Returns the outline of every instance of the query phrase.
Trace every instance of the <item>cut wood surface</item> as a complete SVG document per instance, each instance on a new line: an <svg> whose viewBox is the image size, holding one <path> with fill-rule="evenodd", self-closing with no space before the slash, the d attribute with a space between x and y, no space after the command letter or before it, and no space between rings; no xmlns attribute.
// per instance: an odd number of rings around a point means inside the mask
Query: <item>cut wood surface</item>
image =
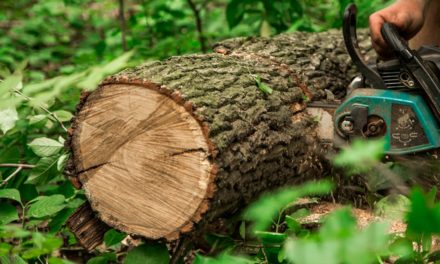
<svg viewBox="0 0 440 264"><path fill-rule="evenodd" d="M356 71L352 65L343 45L342 37L339 30L321 33L296 33L280 35L273 38L247 38L229 40L215 45L213 54L174 57L162 62L150 62L107 78L96 91L83 98L74 121L70 144L74 155L66 171L85 191L92 208L106 224L128 233L154 239L164 238L171 240L221 216L226 216L236 212L263 192L288 184L294 184L321 177L331 169L323 155L314 117L305 111L307 100L333 100L345 96L345 89ZM273 94L266 94L258 88L256 78L272 89ZM361 45L368 46L369 41L363 32Z"/></svg>
<svg viewBox="0 0 440 264"><path fill-rule="evenodd" d="M154 87L148 88L134 85L112 84L91 95L78 116L82 123L75 132L74 148L76 155L81 157L76 164L79 174L80 180L104 222L111 222L116 218L126 232L133 233L148 234L152 237L159 237L164 233L170 233L186 224L188 220L197 215L207 194L212 172L212 166L207 158L208 144L198 123L184 108L169 97L155 91Z"/></svg>

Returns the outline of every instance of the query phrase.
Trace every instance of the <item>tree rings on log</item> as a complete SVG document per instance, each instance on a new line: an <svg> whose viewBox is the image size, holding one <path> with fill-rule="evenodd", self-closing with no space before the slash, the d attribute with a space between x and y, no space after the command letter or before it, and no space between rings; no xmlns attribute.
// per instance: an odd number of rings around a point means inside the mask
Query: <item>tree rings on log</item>
<svg viewBox="0 0 440 264"><path fill-rule="evenodd" d="M94 210L98 212L101 219L108 224L127 233L140 235L150 238L174 238L176 230L190 229L193 221L197 221L207 207L205 203L210 191L210 184L213 167L207 158L208 152L208 143L201 125L188 111L169 96L159 92L154 85L147 87L125 84L104 85L89 96L77 116L72 141L76 169L79 179Z"/></svg>

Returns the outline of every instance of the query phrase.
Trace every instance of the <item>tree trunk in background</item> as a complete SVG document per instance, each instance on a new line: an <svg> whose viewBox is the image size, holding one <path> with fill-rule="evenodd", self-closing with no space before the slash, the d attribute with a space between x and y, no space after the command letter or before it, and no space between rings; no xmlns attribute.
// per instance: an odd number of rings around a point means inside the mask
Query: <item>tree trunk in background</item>
<svg viewBox="0 0 440 264"><path fill-rule="evenodd" d="M85 191L92 208L105 223L120 230L148 238L173 240L219 217L224 217L237 211L253 200L261 193L278 187L327 176L331 169L324 155L325 151L318 138L315 119L305 111L307 100L333 100L344 97L347 85L356 72L345 50L340 31L331 31L320 33L296 33L279 35L272 38L245 38L228 40L215 45L213 54L174 57L162 62L151 62L109 77L92 93L79 104L70 143L73 153L73 157L67 170L73 181L80 183ZM266 94L259 89L256 78L272 89L273 94ZM361 32L361 44L369 47L366 33Z"/></svg>

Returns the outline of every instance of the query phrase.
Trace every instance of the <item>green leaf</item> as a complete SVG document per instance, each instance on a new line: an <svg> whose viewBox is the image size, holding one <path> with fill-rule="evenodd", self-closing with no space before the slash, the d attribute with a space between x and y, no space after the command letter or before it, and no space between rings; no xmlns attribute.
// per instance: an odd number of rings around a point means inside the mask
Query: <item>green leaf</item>
<svg viewBox="0 0 440 264"><path fill-rule="evenodd" d="M290 214L289 218L294 218L292 219L298 220L298 219L306 217L310 215L310 211L308 209L304 208L301 208L297 210ZM313 202L316 203L318 202Z"/></svg>
<svg viewBox="0 0 440 264"><path fill-rule="evenodd" d="M257 87L265 94L267 94L269 95L273 93L273 89L269 87L269 86L265 84L261 81L261 77L257 75L255 78L254 76L254 78L256 82Z"/></svg>
<svg viewBox="0 0 440 264"><path fill-rule="evenodd" d="M63 244L62 238L51 235L45 235L45 239L42 241L42 245L41 245L43 249L47 250L47 252L52 252L60 248Z"/></svg>
<svg viewBox="0 0 440 264"><path fill-rule="evenodd" d="M233 28L239 24L243 18L244 17L245 9L245 5L243 4L244 0L233 0L228 3L228 4L226 8L226 17L228 24L229 28Z"/></svg>
<svg viewBox="0 0 440 264"><path fill-rule="evenodd" d="M20 203L21 203L21 199L19 191L16 189L0 189L0 198L4 198L14 200Z"/></svg>
<svg viewBox="0 0 440 264"><path fill-rule="evenodd" d="M157 264L164 264L169 263L169 255L168 250L165 244L161 244L157 242L148 242L141 245L129 251L124 261L124 264L142 264L146 263Z"/></svg>
<svg viewBox="0 0 440 264"><path fill-rule="evenodd" d="M63 144L55 140L49 138L43 137L41 138L37 138L32 141L28 145L33 151L35 154L41 157L46 157L51 156L56 154L63 148Z"/></svg>
<svg viewBox="0 0 440 264"><path fill-rule="evenodd" d="M82 205L85 201L85 199L81 198L76 198L74 199L69 201L68 205L66 205L70 208L75 208L75 209Z"/></svg>
<svg viewBox="0 0 440 264"><path fill-rule="evenodd" d="M411 194L411 204L409 213L407 215L407 232L412 235L422 236L427 236L433 234L440 234L440 203L433 203L429 195L425 195L420 189L415 189Z"/></svg>
<svg viewBox="0 0 440 264"><path fill-rule="evenodd" d="M84 80L77 84L77 86L85 90L91 91L95 89L100 81L107 75L115 73L125 67L126 67L128 61L133 54L133 52L131 51L122 55L108 63L102 66L98 66L91 69L89 74Z"/></svg>
<svg viewBox="0 0 440 264"><path fill-rule="evenodd" d="M60 172L62 172L64 169L66 163L69 157L69 154L64 154L60 156L57 162L57 170Z"/></svg>
<svg viewBox="0 0 440 264"><path fill-rule="evenodd" d="M264 245L265 244L282 244L287 237L287 235L283 233L279 233L263 231L255 231L255 235L261 239Z"/></svg>
<svg viewBox="0 0 440 264"><path fill-rule="evenodd" d="M269 95L273 93L273 89L269 87L269 86L262 82L258 84L258 88L263 92L264 92L264 93Z"/></svg>
<svg viewBox="0 0 440 264"><path fill-rule="evenodd" d="M245 221L241 221L240 227L239 228L239 232L240 236L244 241L246 238L246 223Z"/></svg>
<svg viewBox="0 0 440 264"><path fill-rule="evenodd" d="M24 251L22 255L23 259L32 259L40 256L43 255L49 254L58 249L63 245L63 243L62 239L51 235L44 235L38 232L34 232L32 237L32 241L34 245L34 247Z"/></svg>
<svg viewBox="0 0 440 264"><path fill-rule="evenodd" d="M73 116L72 113L69 112L64 110L56 110L58 111L54 111L53 113L58 119L59 120L62 122L66 122L71 120Z"/></svg>
<svg viewBox="0 0 440 264"><path fill-rule="evenodd" d="M88 260L87 263L88 264L106 264L113 261L116 261L117 258L115 253L111 252L112 253L105 253L99 256L94 257Z"/></svg>
<svg viewBox="0 0 440 264"><path fill-rule="evenodd" d="M283 246L278 253L277 259L278 263L284 263L283 261L286 257L285 253L285 249Z"/></svg>
<svg viewBox="0 0 440 264"><path fill-rule="evenodd" d="M22 259L22 258L17 255L10 255L8 256L0 256L0 263L3 264L27 264L27 262Z"/></svg>
<svg viewBox="0 0 440 264"><path fill-rule="evenodd" d="M4 238L8 239L9 238L25 238L30 236L31 234L31 232L23 229L21 226L15 225L0 225L0 238Z"/></svg>
<svg viewBox="0 0 440 264"><path fill-rule="evenodd" d="M8 243L0 243L0 256L5 256L9 255L9 253L13 247L13 246ZM2 262L1 261L1 257L0 259L0 263L4 263Z"/></svg>
<svg viewBox="0 0 440 264"><path fill-rule="evenodd" d="M326 264L337 264L341 263L354 264L366 264L375 263L377 257L387 253L387 247L389 243L388 225L381 223L372 223L360 231L357 227L356 219L351 215L351 211L347 207L333 212L327 216L322 226L316 235L300 238L288 238L284 245L284 254L289 263L296 263L307 264L322 263L323 258Z"/></svg>
<svg viewBox="0 0 440 264"><path fill-rule="evenodd" d="M59 160L57 156L51 156L49 157L44 157L39 160L36 165L32 170L26 182L26 183L30 183L38 185L47 183L57 175L55 168L58 161Z"/></svg>
<svg viewBox="0 0 440 264"><path fill-rule="evenodd" d="M390 195L385 197L380 200L375 204L374 209L375 214L379 216L384 217L391 219L400 219L402 220L404 216L409 210L411 202L406 196L399 194L395 195Z"/></svg>
<svg viewBox="0 0 440 264"><path fill-rule="evenodd" d="M18 119L18 114L15 108L10 107L5 109L0 110L0 130L2 130L3 134L5 134L10 130L15 127L15 123L19 118Z"/></svg>
<svg viewBox="0 0 440 264"><path fill-rule="evenodd" d="M8 224L9 223L15 221L19 219L18 214L16 208L12 205L8 203L0 203L0 225Z"/></svg>
<svg viewBox="0 0 440 264"><path fill-rule="evenodd" d="M14 74L10 76L9 76L1 82L0 83L0 97L6 94L11 92L15 89L20 89L22 85L22 77L23 77L21 73L17 73L19 74Z"/></svg>
<svg viewBox="0 0 440 264"><path fill-rule="evenodd" d="M112 74L120 70L126 66L128 64L127 63L133 54L133 51L129 51L107 63L102 67L101 67L104 75L107 75Z"/></svg>
<svg viewBox="0 0 440 264"><path fill-rule="evenodd" d="M285 219L288 229L294 232L298 232L301 228L301 224L294 218L290 216L286 216Z"/></svg>
<svg viewBox="0 0 440 264"><path fill-rule="evenodd" d="M56 77L51 79L50 79L42 81L43 82L28 84L24 86L23 93L24 93L31 96L35 94L39 93L47 89L48 89L52 88L61 77Z"/></svg>
<svg viewBox="0 0 440 264"><path fill-rule="evenodd" d="M31 116L29 118L29 123L30 125L43 126L46 124L47 120L47 116L42 114L37 115Z"/></svg>
<svg viewBox="0 0 440 264"><path fill-rule="evenodd" d="M412 256L414 252L413 249L413 245L411 240L405 237L399 237L396 239L390 244L389 249L392 255L398 256L402 258L407 258Z"/></svg>
<svg viewBox="0 0 440 264"><path fill-rule="evenodd" d="M205 237L207 242L214 248L217 249L226 249L234 247L236 243L231 237L227 235L217 234L207 234Z"/></svg>
<svg viewBox="0 0 440 264"><path fill-rule="evenodd" d="M384 154L385 146L385 140L354 140L352 144L341 151L332 162L337 166L346 168L352 173L358 173L365 172L374 167Z"/></svg>
<svg viewBox="0 0 440 264"><path fill-rule="evenodd" d="M53 195L51 196L40 196L38 200L32 204L30 206L28 211L27 216L37 218L39 218L47 216L52 215L60 211L66 207L65 198L63 195Z"/></svg>
<svg viewBox="0 0 440 264"><path fill-rule="evenodd" d="M28 60L24 60L14 65L14 74L18 74L17 75L21 74L21 72L23 72L28 65ZM18 89L22 89L21 88L20 85L19 86L20 88L16 88Z"/></svg>
<svg viewBox="0 0 440 264"><path fill-rule="evenodd" d="M126 237L126 234L119 232L113 229L110 229L105 233L104 238L105 245L108 247L110 247L119 243Z"/></svg>
<svg viewBox="0 0 440 264"><path fill-rule="evenodd" d="M65 208L62 210L53 217L52 216L51 220L48 225L51 234L52 234L56 233L61 230L61 229L68 219L73 213L76 209L77 208Z"/></svg>
<svg viewBox="0 0 440 264"><path fill-rule="evenodd" d="M39 257L39 256L47 254L46 250L45 250L41 248L29 248L31 249L24 250L22 254L20 255L25 259L31 259Z"/></svg>
<svg viewBox="0 0 440 264"><path fill-rule="evenodd" d="M50 257L48 262L50 263L48 264L74 264L74 263L68 260L60 258L52 257Z"/></svg>
<svg viewBox="0 0 440 264"><path fill-rule="evenodd" d="M228 252L224 252L219 255L220 256L214 257L216 258L202 256L196 253L196 257L193 263L194 264L253 264L257 262L255 262L243 257L230 255Z"/></svg>
<svg viewBox="0 0 440 264"><path fill-rule="evenodd" d="M330 192L332 188L332 184L328 181L318 181L304 184L304 185L296 187L284 188L275 193L263 195L260 199L249 206L245 211L244 215L245 219L250 220L254 222L254 230L265 230L272 222L272 221L284 207L301 197L312 195L322 195Z"/></svg>
<svg viewBox="0 0 440 264"><path fill-rule="evenodd" d="M262 231L255 231L255 235L261 240L264 247L264 251L269 261L269 263L276 263L277 261L284 242L287 237L287 235L283 233L278 233Z"/></svg>
<svg viewBox="0 0 440 264"><path fill-rule="evenodd" d="M19 189L21 196L22 202L25 203L37 197L38 196L38 192L36 188L36 185L32 184L22 184L19 188Z"/></svg>
<svg viewBox="0 0 440 264"><path fill-rule="evenodd" d="M263 37L267 37L267 38L271 36L272 34L272 28L270 24L267 20L263 20L260 27L260 36ZM269 89L271 90L270 87Z"/></svg>
<svg viewBox="0 0 440 264"><path fill-rule="evenodd" d="M37 248L41 248L44 246L42 246L45 239L44 235L42 233L38 232L34 232L33 234L32 232L32 241L36 246Z"/></svg>

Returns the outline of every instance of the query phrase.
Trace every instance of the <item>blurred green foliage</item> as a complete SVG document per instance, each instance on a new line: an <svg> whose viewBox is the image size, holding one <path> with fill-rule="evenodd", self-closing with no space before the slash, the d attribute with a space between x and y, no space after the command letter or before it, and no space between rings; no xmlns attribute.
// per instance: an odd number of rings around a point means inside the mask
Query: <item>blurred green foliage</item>
<svg viewBox="0 0 440 264"><path fill-rule="evenodd" d="M123 53L120 23L118 13L118 1L98 0L46 0L42 1L20 0L1 0L0 6L0 64L11 69L18 63L25 60L29 62L25 75L33 81L64 74L68 74L82 70L94 65L110 61ZM307 31L319 31L341 27L341 12L350 1L344 0L228 0L191 0L199 11L203 26L202 30L208 46L219 40L237 36L269 35L286 31L302 30ZM151 59L161 59L174 55L199 52L201 48L193 11L186 0L125 0L126 43L129 50L136 49L136 54L133 58L133 63ZM361 26L366 26L368 14L386 5L386 0L355 0L359 7L359 19Z"/></svg>
<svg viewBox="0 0 440 264"><path fill-rule="evenodd" d="M351 1L339 0L124 0L124 18L121 22L119 1L101 0L1 0L0 5L0 154L0 173L0 263L73 263L65 259L65 251L78 245L75 238L65 227L66 219L86 200L83 192L75 189L61 174L69 154L62 149L81 91L94 89L103 78L122 69L148 60L163 59L171 56L198 52L222 39L247 36L265 36L298 30L314 32L340 27L343 8ZM437 258L426 246L414 251L410 243L427 245L433 235L438 233L438 205L431 196L419 191L413 191L408 218L409 225L406 238L394 239L385 234L383 224L374 224L358 233L353 218L345 208L328 217L320 229L313 233L302 227L298 219L309 213L302 209L290 211L293 203L301 196L328 193L332 186L327 182L315 183L265 196L248 208L239 227L240 239L214 234L207 239L214 245L208 257L197 254L195 263L312 263L310 259L325 253L328 260L334 263L346 263L361 258L368 262L395 254L412 263L422 263ZM104 263L119 262L125 258L125 263L164 263L170 259L165 244L146 242L128 251L121 242L126 235L112 229L104 235L105 248L83 258L90 263ZM351 150L347 150L334 162L349 167L367 160L365 171L379 163L380 144L356 143ZM383 0L357 0L359 26L367 26L367 16L390 2ZM249 241L256 250L252 255L237 250ZM259 81L255 79L262 92L270 94L271 89ZM374 156L361 153L364 148L370 148ZM367 245L372 239L377 243L373 246ZM436 219L432 224L425 224L430 219ZM388 206L381 204L382 212ZM218 257L212 256L224 250Z"/></svg>

